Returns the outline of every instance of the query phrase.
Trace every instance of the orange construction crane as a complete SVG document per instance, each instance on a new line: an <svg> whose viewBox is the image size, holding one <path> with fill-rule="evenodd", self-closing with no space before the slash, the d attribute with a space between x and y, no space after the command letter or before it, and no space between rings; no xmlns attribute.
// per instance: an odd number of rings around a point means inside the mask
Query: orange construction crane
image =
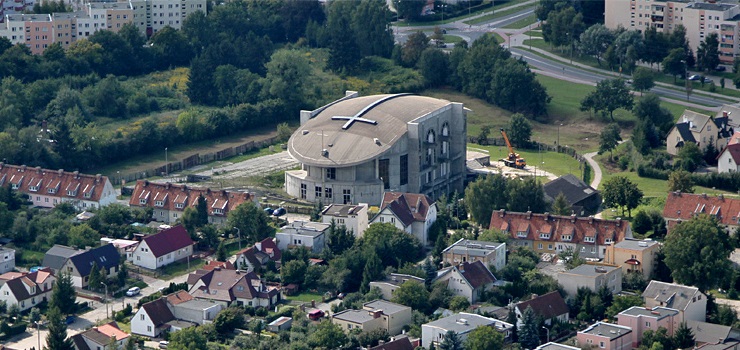
<svg viewBox="0 0 740 350"><path fill-rule="evenodd" d="M526 162L524 158L521 158L519 154L514 152L514 150L503 128L500 130L503 137L507 145L509 153L507 158L500 159L507 166L515 168L522 169L526 166Z"/></svg>

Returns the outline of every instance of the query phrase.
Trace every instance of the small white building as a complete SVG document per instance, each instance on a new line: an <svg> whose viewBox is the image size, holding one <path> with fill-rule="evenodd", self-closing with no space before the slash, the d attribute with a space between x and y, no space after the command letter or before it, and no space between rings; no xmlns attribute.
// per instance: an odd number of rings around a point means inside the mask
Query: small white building
<svg viewBox="0 0 740 350"><path fill-rule="evenodd" d="M0 274L1 274L15 270L15 250L10 248L4 247L0 247Z"/></svg>
<svg viewBox="0 0 740 350"><path fill-rule="evenodd" d="M276 234L277 245L279 250L284 251L290 248L301 246L309 248L313 253L319 253L326 247L326 233L329 228L329 224L313 222L299 221L297 220L283 227Z"/></svg>
<svg viewBox="0 0 740 350"><path fill-rule="evenodd" d="M460 341L464 343L467 338L468 334L478 327L485 326L493 327L498 331L504 334L504 339L509 338L513 325L503 321L490 318L475 314L467 313L460 313L445 317L422 325L422 347L429 349L432 344L438 348L449 330L457 334Z"/></svg>
<svg viewBox="0 0 740 350"><path fill-rule="evenodd" d="M361 237L369 226L368 209L368 204L364 203L357 204L359 205L341 204L332 204L325 207L322 212L322 223L331 223L333 219L336 225L344 225L347 229L352 231L355 237Z"/></svg>
<svg viewBox="0 0 740 350"><path fill-rule="evenodd" d="M197 300L186 291L179 291L142 305L131 320L131 333L151 337L157 337L163 332L174 331L191 326L204 324L213 321L217 315L223 308L221 304L214 302L209 302L201 300Z"/></svg>
<svg viewBox="0 0 740 350"><path fill-rule="evenodd" d="M661 306L679 310L679 322L696 321L704 322L706 320L707 296L701 292L695 287L672 283L668 283L652 280L642 294L645 303L645 307L650 308L660 307Z"/></svg>
<svg viewBox="0 0 740 350"><path fill-rule="evenodd" d="M94 349L99 350L103 350L122 349L130 339L130 334L126 333L119 328L116 322L109 322L109 323L88 329L88 330L70 337L76 350L90 350ZM115 347L111 344L115 337L116 344Z"/></svg>
<svg viewBox="0 0 740 350"><path fill-rule="evenodd" d="M469 262L480 261L487 266L494 267L496 271L500 271L505 266L506 256L506 243L500 243L471 240L462 238L446 248L443 252L443 262L453 265L465 262Z"/></svg>
<svg viewBox="0 0 740 350"><path fill-rule="evenodd" d="M194 243L183 226L180 225L164 230L156 234L145 237L133 252L132 261L134 265L153 270L188 258L193 254Z"/></svg>
<svg viewBox="0 0 740 350"><path fill-rule="evenodd" d="M730 144L722 150L718 157L718 173L735 172L740 171L740 144Z"/></svg>
<svg viewBox="0 0 740 350"><path fill-rule="evenodd" d="M485 291L493 287L497 280L488 268L480 261L476 261L471 263L466 262L461 264L443 269L437 272L437 277L435 281L445 281L448 289L456 296L463 296L472 304L477 302Z"/></svg>
<svg viewBox="0 0 740 350"><path fill-rule="evenodd" d="M423 285L425 284L425 280L416 276L408 275L404 274L390 273L385 279L378 281L373 281L369 283L370 289L377 288L381 291L383 300L391 300L396 289L397 289L404 283L411 281L411 283L419 283Z"/></svg>
<svg viewBox="0 0 740 350"><path fill-rule="evenodd" d="M436 202L429 197L423 194L392 192L385 192L379 213L371 220L370 224L379 223L391 223L399 229L408 233L414 236L424 245L428 245L428 232L433 223L436 221L437 213L437 209Z"/></svg>
<svg viewBox="0 0 740 350"><path fill-rule="evenodd" d="M56 279L52 274L50 269L46 268L31 273L19 272L6 272L0 276L0 301L4 301L9 307L14 304L18 306L21 311L27 310L47 300L51 297L52 288Z"/></svg>

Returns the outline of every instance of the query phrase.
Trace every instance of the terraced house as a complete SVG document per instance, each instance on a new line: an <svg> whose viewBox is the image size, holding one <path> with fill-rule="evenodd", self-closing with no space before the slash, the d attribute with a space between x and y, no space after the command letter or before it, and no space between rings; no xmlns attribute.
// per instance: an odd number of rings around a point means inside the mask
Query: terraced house
<svg viewBox="0 0 740 350"><path fill-rule="evenodd" d="M508 212L502 210L491 213L490 229L503 231L513 239L512 245L529 247L539 254L558 254L568 250L578 251L582 258L602 259L606 256L608 246L620 242L626 238L632 238L632 231L629 223L620 219L614 220L597 219L592 217L562 216L552 215L548 213L542 214L515 212Z"/></svg>
<svg viewBox="0 0 740 350"><path fill-rule="evenodd" d="M31 167L6 164L0 162L0 186L10 185L12 189L16 190L29 196L29 200L35 207L52 208L61 203L69 203L79 210L98 208L116 202L116 193L107 176L82 174L78 172L66 172L62 169L56 170L44 169L40 167Z"/></svg>
<svg viewBox="0 0 740 350"><path fill-rule="evenodd" d="M253 195L249 193L222 190L216 191L209 188L192 187L185 185L177 185L169 183L156 183L145 180L138 180L135 186L129 204L133 207L149 207L154 208L152 218L156 221L167 223L173 223L181 218L186 208L191 207L196 208L200 195L206 200L209 223L220 225L226 222L228 213L241 204L254 199Z"/></svg>

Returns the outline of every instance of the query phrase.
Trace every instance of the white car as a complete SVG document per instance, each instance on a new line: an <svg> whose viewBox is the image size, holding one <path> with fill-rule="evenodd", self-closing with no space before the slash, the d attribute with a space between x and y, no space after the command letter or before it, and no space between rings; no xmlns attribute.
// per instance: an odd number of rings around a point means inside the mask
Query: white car
<svg viewBox="0 0 740 350"><path fill-rule="evenodd" d="M159 348L162 349L166 349L169 343L168 341L160 341L159 344Z"/></svg>
<svg viewBox="0 0 740 350"><path fill-rule="evenodd" d="M126 296L127 296L131 297L140 294L140 288L138 287L133 287L128 290L127 289Z"/></svg>

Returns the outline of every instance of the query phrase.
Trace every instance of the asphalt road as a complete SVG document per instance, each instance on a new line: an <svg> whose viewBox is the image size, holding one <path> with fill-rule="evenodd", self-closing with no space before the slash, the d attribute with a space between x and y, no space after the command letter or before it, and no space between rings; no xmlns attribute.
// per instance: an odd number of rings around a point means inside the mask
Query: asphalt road
<svg viewBox="0 0 740 350"><path fill-rule="evenodd" d="M591 72L532 53L526 50L512 47L511 52L516 57L521 57L533 67L545 71L571 78L594 83L613 77L608 75ZM731 102L726 100L704 95L692 94L689 99L689 102L712 106L716 107ZM678 100L686 100L686 96L685 92L680 91L658 86L651 89L652 92L662 96Z"/></svg>

